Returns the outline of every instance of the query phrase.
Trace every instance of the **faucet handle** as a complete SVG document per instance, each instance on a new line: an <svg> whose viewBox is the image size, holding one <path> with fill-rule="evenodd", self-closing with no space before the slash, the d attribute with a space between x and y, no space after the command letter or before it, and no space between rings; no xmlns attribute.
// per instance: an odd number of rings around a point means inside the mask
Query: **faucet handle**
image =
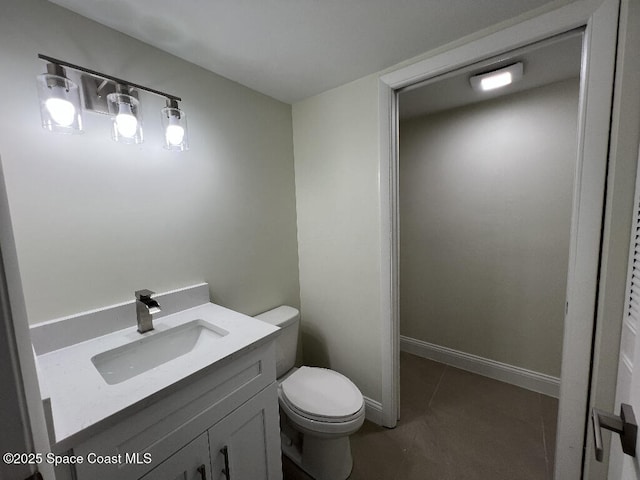
<svg viewBox="0 0 640 480"><path fill-rule="evenodd" d="M137 299L141 300L144 298L149 298L156 293L152 291L147 289L143 289L135 292L135 295Z"/></svg>

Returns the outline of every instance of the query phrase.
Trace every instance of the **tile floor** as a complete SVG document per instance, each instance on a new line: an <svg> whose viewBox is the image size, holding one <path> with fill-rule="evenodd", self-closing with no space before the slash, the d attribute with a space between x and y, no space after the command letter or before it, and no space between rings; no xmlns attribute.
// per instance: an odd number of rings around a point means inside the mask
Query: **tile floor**
<svg viewBox="0 0 640 480"><path fill-rule="evenodd" d="M401 418L396 429L386 429L366 421L361 430L350 438L355 466L349 480L551 480L552 475L557 413L557 400L550 397L402 352L401 357ZM284 480L309 480L308 476L283 457Z"/></svg>

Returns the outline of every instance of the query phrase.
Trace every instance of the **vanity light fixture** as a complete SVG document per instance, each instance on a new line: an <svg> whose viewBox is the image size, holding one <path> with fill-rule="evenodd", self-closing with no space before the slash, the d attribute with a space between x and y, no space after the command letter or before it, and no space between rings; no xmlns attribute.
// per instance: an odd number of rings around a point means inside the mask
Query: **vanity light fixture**
<svg viewBox="0 0 640 480"><path fill-rule="evenodd" d="M65 69L56 63L47 63L47 72L38 76L37 80L40 102L40 109L43 128L56 133L72 134L82 132L82 122L79 89L77 84L67 78Z"/></svg>
<svg viewBox="0 0 640 480"><path fill-rule="evenodd" d="M181 151L188 150L187 122L186 115L178 106L178 101L174 99L167 99L167 106L161 110L161 119L165 141L164 148L171 150Z"/></svg>
<svg viewBox="0 0 640 480"><path fill-rule="evenodd" d="M39 54L39 58L47 62L47 73L38 76L38 87L43 127L50 131L58 133L77 133L82 131L82 109L80 101L80 94L83 98L85 111L110 115L112 124L111 133L112 139L120 143L138 144L143 142L141 106L138 93L142 91L166 98L166 107L161 109L161 120L165 148L177 151L188 150L188 138L186 115L177 105L182 98L63 61ZM65 68L79 72L81 88L67 77Z"/></svg>
<svg viewBox="0 0 640 480"><path fill-rule="evenodd" d="M470 79L470 83L473 89L477 91L488 91L506 86L520 79L523 75L523 62L518 62L508 66L492 71L472 76Z"/></svg>

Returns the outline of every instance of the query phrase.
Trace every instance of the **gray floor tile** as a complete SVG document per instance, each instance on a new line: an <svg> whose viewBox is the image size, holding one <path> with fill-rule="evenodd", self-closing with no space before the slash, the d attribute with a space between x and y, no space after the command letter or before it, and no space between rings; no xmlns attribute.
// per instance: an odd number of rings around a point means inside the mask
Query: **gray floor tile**
<svg viewBox="0 0 640 480"><path fill-rule="evenodd" d="M541 423L542 409L540 399L540 394L509 384L452 367L447 367L445 371L441 382L430 404L432 408L473 418L477 418L497 416L501 418L512 418L535 424Z"/></svg>
<svg viewBox="0 0 640 480"><path fill-rule="evenodd" d="M378 426L366 421L358 433L351 437L351 446L354 463L350 480L394 480L404 459L408 447L394 435L391 430Z"/></svg>
<svg viewBox="0 0 640 480"><path fill-rule="evenodd" d="M397 480L455 480L451 475L451 465L439 461L435 461L415 454L409 453L404 459L395 478Z"/></svg>
<svg viewBox="0 0 640 480"><path fill-rule="evenodd" d="M547 454L549 478L553 479L553 470L555 462L556 437L557 429L558 399L553 398L545 395L541 395L542 417L544 431L545 449Z"/></svg>
<svg viewBox="0 0 640 480"><path fill-rule="evenodd" d="M525 467L534 459L545 467L545 454L542 438L542 426L511 418L501 421L491 417L472 418L453 414L446 411L430 410L425 413L423 427L418 429L411 451L435 461L439 459L446 463L455 464L464 459L476 464L508 462L509 465L521 465Z"/></svg>
<svg viewBox="0 0 640 480"><path fill-rule="evenodd" d="M428 404L437 388L441 380L446 367L445 365L401 352L401 371L400 375L401 399L401 417L413 418L415 416L420 414Z"/></svg>

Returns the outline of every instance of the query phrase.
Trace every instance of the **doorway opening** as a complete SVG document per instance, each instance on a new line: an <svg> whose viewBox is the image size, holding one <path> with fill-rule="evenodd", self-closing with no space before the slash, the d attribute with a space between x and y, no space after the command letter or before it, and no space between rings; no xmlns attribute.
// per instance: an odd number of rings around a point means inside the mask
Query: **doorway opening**
<svg viewBox="0 0 640 480"><path fill-rule="evenodd" d="M382 344L382 424L389 427L395 426L400 412L400 292L399 283L400 243L399 228L398 91L415 84L431 81L472 65L580 28L584 28L584 42L582 50L578 123L577 160L573 195L563 341L556 446L562 453L555 461L554 478L579 478L583 471L589 399L590 375L600 262L603 212L609 144L619 1L606 0L597 4L573 4L553 10L385 74L379 80L380 156L381 265L381 314L383 319Z"/></svg>
<svg viewBox="0 0 640 480"><path fill-rule="evenodd" d="M460 69L398 91L399 133L399 264L400 346L401 352L400 423L421 419L431 425L429 431L417 429L418 433L443 439L432 446L444 450L431 458L454 478L467 477L470 470L481 469L488 478L510 478L514 468L525 478L548 479L553 474L573 200L576 167L583 28ZM519 66L522 77L502 87L484 91L473 89L474 78L499 74L514 65ZM475 451L452 462L451 452Z"/></svg>

